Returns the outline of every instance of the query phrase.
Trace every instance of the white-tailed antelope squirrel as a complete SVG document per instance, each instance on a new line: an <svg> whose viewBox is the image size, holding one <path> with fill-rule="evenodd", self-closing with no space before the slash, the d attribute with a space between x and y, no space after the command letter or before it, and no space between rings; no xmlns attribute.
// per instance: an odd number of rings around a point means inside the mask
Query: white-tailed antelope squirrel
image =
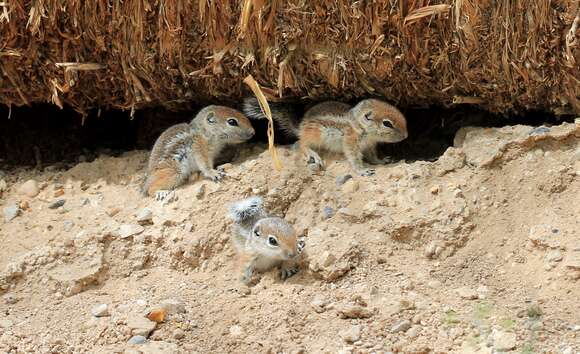
<svg viewBox="0 0 580 354"><path fill-rule="evenodd" d="M299 123L297 118L291 113L295 110L288 109L284 103L270 103L272 117L284 131L297 138L301 152L305 157L310 169L320 169L324 167L323 161L315 150L325 150L337 153L343 153L357 173L364 176L374 175L375 170L364 166L363 157L367 158L371 163L378 164L386 162L377 157L376 144L381 143L395 143L406 139L408 135L406 120L403 114L395 107L385 102L375 99L364 99L353 107L344 103L333 101L329 101L318 104L308 109ZM251 119L265 119L257 101L254 97L244 99L243 113Z"/></svg>
<svg viewBox="0 0 580 354"><path fill-rule="evenodd" d="M220 180L225 176L224 172L214 169L214 160L221 150L227 145L245 142L254 136L254 130L249 120L240 112L234 109L222 106L211 105L202 109L189 124L183 123L172 126L161 134L154 145L150 155L147 172L147 177L142 189L144 194L161 199L165 198L170 191L186 182L193 172L200 172L205 177L215 181Z"/></svg>
<svg viewBox="0 0 580 354"><path fill-rule="evenodd" d="M263 198L255 196L233 203L229 209L229 216L235 222L232 237L233 244L238 254L238 266L241 271L241 280L246 284L250 283L254 272L262 272L267 271L275 267L279 267L281 280L285 280L298 272L298 262L305 246L304 241L298 239L295 229L284 219L268 215L263 206Z"/></svg>

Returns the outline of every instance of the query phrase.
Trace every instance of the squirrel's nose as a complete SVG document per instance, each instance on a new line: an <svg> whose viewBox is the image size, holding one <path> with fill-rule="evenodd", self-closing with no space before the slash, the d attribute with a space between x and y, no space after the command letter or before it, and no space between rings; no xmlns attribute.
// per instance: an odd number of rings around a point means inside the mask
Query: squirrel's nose
<svg viewBox="0 0 580 354"><path fill-rule="evenodd" d="M296 253L292 251L287 251L287 256L288 258L292 258L296 256Z"/></svg>

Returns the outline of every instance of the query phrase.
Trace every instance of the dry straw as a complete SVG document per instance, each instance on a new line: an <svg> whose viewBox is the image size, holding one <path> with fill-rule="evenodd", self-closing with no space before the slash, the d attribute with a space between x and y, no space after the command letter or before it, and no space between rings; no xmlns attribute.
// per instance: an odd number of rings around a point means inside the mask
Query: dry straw
<svg viewBox="0 0 580 354"><path fill-rule="evenodd" d="M249 75L243 80L250 88L256 97L258 101L263 114L267 117L268 121L268 127L267 132L269 148L270 154L271 154L275 169L280 172L281 168L281 164L277 156L277 153L274 144L274 135L273 120L271 111L268 103L265 96L262 91L259 85L251 75Z"/></svg>
<svg viewBox="0 0 580 354"><path fill-rule="evenodd" d="M217 98L237 101L245 94L243 78L251 73L267 97L326 99L348 99L368 95L379 95L401 106L475 104L495 112L505 112L541 109L565 113L580 113L580 11L579 0L401 0L379 1L323 0L155 0L91 0L0 0L0 104L19 105L51 101L60 106L69 105L81 112L97 107L133 110L159 104L174 110L194 102L207 103Z"/></svg>

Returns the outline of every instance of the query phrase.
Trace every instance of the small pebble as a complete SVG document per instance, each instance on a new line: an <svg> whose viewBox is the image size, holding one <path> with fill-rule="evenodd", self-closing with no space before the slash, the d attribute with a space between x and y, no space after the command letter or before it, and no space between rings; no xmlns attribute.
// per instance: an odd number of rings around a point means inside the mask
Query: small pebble
<svg viewBox="0 0 580 354"><path fill-rule="evenodd" d="M173 331L173 338L177 339L181 339L185 337L185 333L182 329L178 328Z"/></svg>
<svg viewBox="0 0 580 354"><path fill-rule="evenodd" d="M233 337L237 337L241 335L242 335L243 332L241 327L238 325L234 325L230 327L229 331L230 335L235 336Z"/></svg>
<svg viewBox="0 0 580 354"><path fill-rule="evenodd" d="M136 224L124 224L119 227L119 236L122 238L127 238L141 233L145 230L143 226Z"/></svg>
<svg viewBox="0 0 580 354"><path fill-rule="evenodd" d="M5 222L8 222L12 220L17 217L20 213L20 209L17 205L13 205L4 208L3 211Z"/></svg>
<svg viewBox="0 0 580 354"><path fill-rule="evenodd" d="M102 317L109 316L109 312L108 305L106 304L101 304L94 306L91 310L91 314L96 317Z"/></svg>
<svg viewBox="0 0 580 354"><path fill-rule="evenodd" d="M337 186L341 186L346 183L349 179L352 179L352 175L348 174L344 175L341 175L336 177L336 184Z"/></svg>
<svg viewBox="0 0 580 354"><path fill-rule="evenodd" d="M68 232L71 231L74 226L74 222L69 220L65 220L63 223L63 227L64 231Z"/></svg>
<svg viewBox="0 0 580 354"><path fill-rule="evenodd" d="M59 199L48 206L49 209L56 209L62 207L65 203L66 201L63 199Z"/></svg>
<svg viewBox="0 0 580 354"><path fill-rule="evenodd" d="M328 206L324 207L322 212L323 216L323 219L328 219L334 216L335 212L333 208Z"/></svg>
<svg viewBox="0 0 580 354"><path fill-rule="evenodd" d="M118 214L119 213L121 209L117 207L112 207L107 210L106 213L109 217L112 217Z"/></svg>
<svg viewBox="0 0 580 354"><path fill-rule="evenodd" d="M349 329L341 331L339 335L344 341L348 343L352 343L356 342L360 339L361 335L361 327L358 325L354 325Z"/></svg>
<svg viewBox="0 0 580 354"><path fill-rule="evenodd" d="M128 342L128 344L142 344L146 342L146 337L140 335L136 335L136 336L131 337Z"/></svg>
<svg viewBox="0 0 580 354"><path fill-rule="evenodd" d="M144 208L137 214L136 219L139 224L142 225L148 224L152 222L153 215L152 211L148 208Z"/></svg>
<svg viewBox="0 0 580 354"><path fill-rule="evenodd" d="M391 333L405 332L411 328L411 322L408 320L404 320L395 324L391 329Z"/></svg>

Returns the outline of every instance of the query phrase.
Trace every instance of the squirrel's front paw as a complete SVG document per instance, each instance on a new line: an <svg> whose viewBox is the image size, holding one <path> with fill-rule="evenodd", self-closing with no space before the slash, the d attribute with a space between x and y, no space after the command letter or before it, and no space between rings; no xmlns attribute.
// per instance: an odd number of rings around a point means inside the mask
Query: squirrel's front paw
<svg viewBox="0 0 580 354"><path fill-rule="evenodd" d="M358 171L359 175L364 176L373 176L375 174L375 170L373 169L363 169Z"/></svg>
<svg viewBox="0 0 580 354"><path fill-rule="evenodd" d="M299 268L295 266L293 267L284 267L280 268L280 273L279 271L280 279L283 280L283 281L293 276L299 272Z"/></svg>
<svg viewBox="0 0 580 354"><path fill-rule="evenodd" d="M226 173L222 170L211 170L206 173L204 173L204 176L209 179L215 182L217 182L223 179L226 175Z"/></svg>

